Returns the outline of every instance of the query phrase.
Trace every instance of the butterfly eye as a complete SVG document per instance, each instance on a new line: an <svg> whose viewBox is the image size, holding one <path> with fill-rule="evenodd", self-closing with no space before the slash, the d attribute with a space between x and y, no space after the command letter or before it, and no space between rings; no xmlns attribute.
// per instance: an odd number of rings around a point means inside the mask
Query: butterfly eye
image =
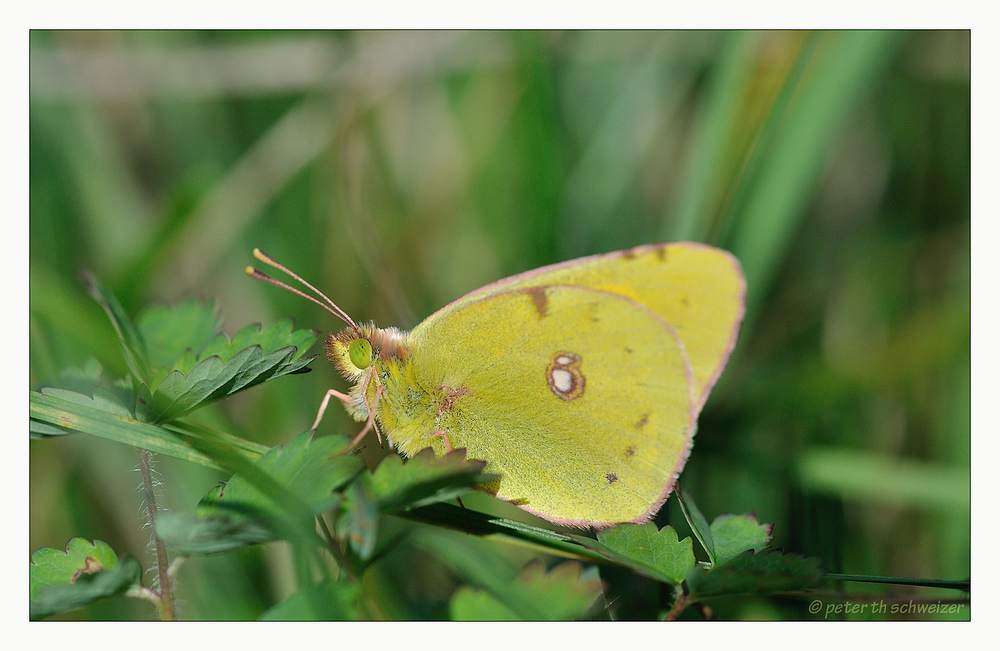
<svg viewBox="0 0 1000 651"><path fill-rule="evenodd" d="M348 351L351 362L359 369L366 369L371 365L372 357L371 343L366 338L358 338L350 342Z"/></svg>

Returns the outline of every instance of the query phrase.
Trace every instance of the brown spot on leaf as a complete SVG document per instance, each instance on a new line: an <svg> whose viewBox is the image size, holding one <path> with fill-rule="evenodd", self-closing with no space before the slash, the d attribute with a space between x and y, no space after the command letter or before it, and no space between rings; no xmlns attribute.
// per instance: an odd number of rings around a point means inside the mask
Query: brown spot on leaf
<svg viewBox="0 0 1000 651"><path fill-rule="evenodd" d="M103 570L103 566L95 559L93 557L87 556L84 561L84 566L73 574L71 578L71 583L74 583L80 576L85 574L90 575L95 574Z"/></svg>

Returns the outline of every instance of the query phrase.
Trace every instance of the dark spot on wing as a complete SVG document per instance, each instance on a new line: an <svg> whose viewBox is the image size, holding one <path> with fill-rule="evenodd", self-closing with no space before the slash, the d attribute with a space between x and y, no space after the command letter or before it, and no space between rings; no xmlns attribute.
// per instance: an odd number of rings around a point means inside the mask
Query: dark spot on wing
<svg viewBox="0 0 1000 651"><path fill-rule="evenodd" d="M441 399L438 410L438 416L442 416L445 412L450 411L454 408L455 401L460 397L468 394L469 390L466 386L452 387L443 385L438 387L438 391L446 392L444 397Z"/></svg>
<svg viewBox="0 0 1000 651"><path fill-rule="evenodd" d="M642 417L634 426L637 430L645 426L649 422L649 418L650 414L646 412Z"/></svg>
<svg viewBox="0 0 1000 651"><path fill-rule="evenodd" d="M547 300L546 289L543 287L534 287L532 288L528 288L526 291L530 296L540 319L548 316L547 307Z"/></svg>
<svg viewBox="0 0 1000 651"><path fill-rule="evenodd" d="M611 484L612 484L618 480L617 474L613 473L606 473L606 478L610 485Z"/></svg>
<svg viewBox="0 0 1000 651"><path fill-rule="evenodd" d="M628 448L627 446L625 453L627 457L633 457L635 454L635 447L633 446L629 446Z"/></svg>
<svg viewBox="0 0 1000 651"><path fill-rule="evenodd" d="M660 262L664 262L666 260L667 254L666 248L666 244L664 244L659 246L655 249L657 257Z"/></svg>

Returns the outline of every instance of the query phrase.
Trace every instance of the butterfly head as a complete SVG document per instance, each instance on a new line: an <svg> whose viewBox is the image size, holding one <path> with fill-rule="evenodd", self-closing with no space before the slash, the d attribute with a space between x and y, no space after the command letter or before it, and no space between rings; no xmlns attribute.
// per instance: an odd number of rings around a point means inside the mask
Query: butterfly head
<svg viewBox="0 0 1000 651"><path fill-rule="evenodd" d="M404 342L405 333L394 327L382 329L370 323L357 326L348 326L336 335L331 333L328 337L325 344L327 356L345 378L353 382L358 382L369 368L377 366L379 362L397 358L406 359L410 353Z"/></svg>

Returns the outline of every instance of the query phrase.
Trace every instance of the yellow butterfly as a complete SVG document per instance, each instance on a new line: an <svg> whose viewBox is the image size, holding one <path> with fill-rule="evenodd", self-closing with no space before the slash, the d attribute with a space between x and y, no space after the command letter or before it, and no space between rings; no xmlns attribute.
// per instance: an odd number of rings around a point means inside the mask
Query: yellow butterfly
<svg viewBox="0 0 1000 651"><path fill-rule="evenodd" d="M344 330L326 339L326 353L344 377L355 384L348 395L329 390L312 427L317 426L331 396L340 399L354 418L367 424L351 444L355 444L373 427L406 457L430 446L439 456L454 448L466 448L468 457L487 461L485 472L501 477L481 488L551 522L569 526L601 528L625 522L647 522L665 502L690 452L697 417L735 345L744 313L745 281L739 262L726 251L695 243L680 242L644 246L543 267L492 283L445 306L408 332L366 324L359 325L317 289L257 249L256 258L287 273L317 294L321 301L249 267L246 273L288 289L318 304L348 323Z"/></svg>

